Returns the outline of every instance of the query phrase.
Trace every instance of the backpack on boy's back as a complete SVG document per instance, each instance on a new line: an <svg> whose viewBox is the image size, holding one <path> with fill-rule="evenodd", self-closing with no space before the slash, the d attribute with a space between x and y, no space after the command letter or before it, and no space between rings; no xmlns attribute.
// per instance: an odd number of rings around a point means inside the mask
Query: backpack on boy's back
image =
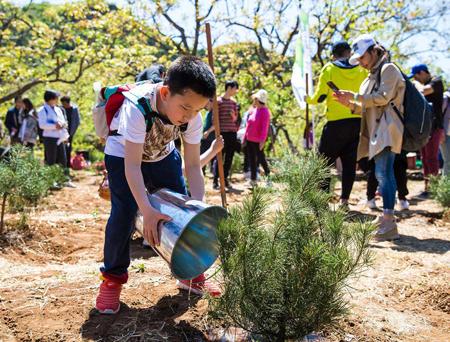
<svg viewBox="0 0 450 342"><path fill-rule="evenodd" d="M96 134L101 138L105 139L109 136L115 135L119 135L117 131L110 130L111 123L115 115L117 114L125 99L130 100L140 111L144 117L146 124L146 132L149 132L157 118L166 124L171 124L168 120L152 109L150 103L149 99L146 95L153 89L154 83L150 80L131 84L111 86L102 88L99 93L97 98L97 102L93 109L93 117ZM179 128L183 131L187 128L187 124Z"/></svg>
<svg viewBox="0 0 450 342"><path fill-rule="evenodd" d="M401 73L405 81L405 91L403 103L403 115L392 101L390 104L404 126L402 149L408 152L414 152L419 150L426 145L432 132L432 125L434 118L433 108L423 95L395 63L393 63ZM378 76L378 86L381 81L381 67Z"/></svg>

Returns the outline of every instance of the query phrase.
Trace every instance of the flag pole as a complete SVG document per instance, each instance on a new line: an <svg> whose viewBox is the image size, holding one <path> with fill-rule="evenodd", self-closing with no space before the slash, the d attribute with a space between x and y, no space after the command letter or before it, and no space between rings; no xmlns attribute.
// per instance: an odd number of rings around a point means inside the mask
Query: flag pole
<svg viewBox="0 0 450 342"><path fill-rule="evenodd" d="M222 153L220 151L216 156L217 160L217 164L219 176L221 197L222 201L222 205L225 209L227 207L225 187L225 181L222 157ZM214 74L214 63L212 45L210 24L206 22L206 35L207 39L208 59L210 67ZM220 128L219 115L218 104L216 95L214 95L213 100L213 121L215 129L215 134L216 140L220 135Z"/></svg>
<svg viewBox="0 0 450 342"><path fill-rule="evenodd" d="M308 149L310 148L309 143L309 105L307 101L306 103L306 107L305 111L306 117L306 124L304 136L306 140L306 149ZM306 96L310 95L309 94L309 74L307 73L305 73L306 91Z"/></svg>

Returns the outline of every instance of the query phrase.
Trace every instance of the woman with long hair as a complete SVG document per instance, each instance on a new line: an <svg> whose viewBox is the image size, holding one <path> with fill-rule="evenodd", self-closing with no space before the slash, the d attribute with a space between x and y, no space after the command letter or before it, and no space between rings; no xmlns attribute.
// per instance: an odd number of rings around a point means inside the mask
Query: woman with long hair
<svg viewBox="0 0 450 342"><path fill-rule="evenodd" d="M389 62L388 55L385 49L377 43L371 35L365 34L355 40L352 48L353 53L349 60L350 64L358 64L370 72L368 76L360 86L359 92L355 93L351 91L341 90L333 94L338 101L349 108L355 113L361 113L362 117L357 160L367 157L375 162L375 175L379 184L383 200L383 214L373 222L378 229L374 238L380 241L399 238L394 212L396 185L396 180L394 174L394 164L395 156L401 153L403 138L403 124L396 110L403 114L403 102L405 91L405 81L400 70L394 64Z"/></svg>
<svg viewBox="0 0 450 342"><path fill-rule="evenodd" d="M25 109L24 110L24 114L22 123L19 134L19 137L23 145L32 149L35 145L37 141L38 135L38 122L37 113L34 108L33 104L29 98L24 98L23 101Z"/></svg>

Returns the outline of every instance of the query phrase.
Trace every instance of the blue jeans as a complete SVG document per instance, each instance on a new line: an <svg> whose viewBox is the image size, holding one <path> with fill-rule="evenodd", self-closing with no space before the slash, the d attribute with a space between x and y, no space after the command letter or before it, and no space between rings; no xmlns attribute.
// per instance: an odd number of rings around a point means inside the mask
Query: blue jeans
<svg viewBox="0 0 450 342"><path fill-rule="evenodd" d="M450 176L450 135L446 135L445 138L444 142L441 145L441 151L444 162L443 173L443 175L448 176Z"/></svg>
<svg viewBox="0 0 450 342"><path fill-rule="evenodd" d="M390 149L386 149L374 157L375 165L375 176L378 181L382 196L383 200L383 205L384 213L389 214L393 214L394 212L395 199L396 187L396 181L394 173L394 169L395 153L391 152Z"/></svg>
<svg viewBox="0 0 450 342"><path fill-rule="evenodd" d="M133 195L128 185L125 174L124 158L105 155L105 162L108 173L108 178L111 197L111 212L106 227L104 249L104 267L100 268L102 273L105 278L121 283L125 283L128 278L127 269L130 264L130 242L134 229L134 221L137 213L138 207ZM187 194L186 187L182 171L182 161L178 150L174 149L169 155L159 162L150 162L142 163L141 168L145 184L149 191L161 188L167 188L178 193Z"/></svg>

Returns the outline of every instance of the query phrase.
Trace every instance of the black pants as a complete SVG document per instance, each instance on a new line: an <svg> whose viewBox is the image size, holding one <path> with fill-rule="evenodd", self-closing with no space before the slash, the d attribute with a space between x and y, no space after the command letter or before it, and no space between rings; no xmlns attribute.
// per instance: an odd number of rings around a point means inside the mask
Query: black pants
<svg viewBox="0 0 450 342"><path fill-rule="evenodd" d="M66 146L66 154L67 164L67 168L70 168L71 166L71 160L72 146L72 142L73 138L74 137L70 136L67 144L63 144Z"/></svg>
<svg viewBox="0 0 450 342"><path fill-rule="evenodd" d="M210 133L206 139L202 139L201 141L200 150L200 154L202 154L204 153L210 148L215 137L214 133ZM210 166L210 170L212 170L213 164L215 160L215 158L213 158L210 162L211 168ZM204 174L205 174L206 165L202 169Z"/></svg>
<svg viewBox="0 0 450 342"><path fill-rule="evenodd" d="M402 151L402 153L395 156L394 167L394 175L396 180L397 186L398 198L401 200L406 200L406 197L409 193L407 186L407 161L406 152ZM367 190L366 194L368 200L375 198L376 191L378 186L378 182L375 176L375 164L373 159L368 162L367 170L364 170L364 166L361 168L365 171L367 171ZM361 167L361 161L360 164Z"/></svg>
<svg viewBox="0 0 450 342"><path fill-rule="evenodd" d="M266 176L270 175L270 170L268 164L266 160L264 151L259 149L259 143L255 142L247 141L247 152L251 175L251 180L257 180L257 168L260 163L263 168Z"/></svg>
<svg viewBox="0 0 450 342"><path fill-rule="evenodd" d="M64 143L57 145L58 138L44 137L44 142L45 162L47 165L51 165L58 164L62 166L60 167L66 168L67 165L66 148Z"/></svg>
<svg viewBox="0 0 450 342"><path fill-rule="evenodd" d="M224 140L224 147L222 151L224 172L224 176L227 181L231 168L234 154L236 150L237 140L237 132L220 132ZM216 184L218 183L219 173L218 175L217 159L214 165L214 183Z"/></svg>
<svg viewBox="0 0 450 342"><path fill-rule="evenodd" d="M319 147L319 153L325 157L330 167L333 164L337 158L340 158L342 163L342 184L341 199L349 199L355 178L356 172L357 149L359 141L360 121L359 117L354 119L345 119L328 122L323 129ZM331 179L327 178L321 188L325 191L329 191Z"/></svg>

